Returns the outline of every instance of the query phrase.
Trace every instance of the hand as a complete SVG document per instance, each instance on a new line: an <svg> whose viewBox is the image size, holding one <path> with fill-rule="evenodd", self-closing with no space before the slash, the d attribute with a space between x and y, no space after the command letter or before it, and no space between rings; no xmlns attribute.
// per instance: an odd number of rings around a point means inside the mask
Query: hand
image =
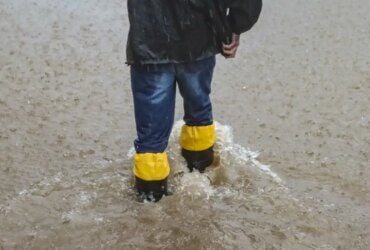
<svg viewBox="0 0 370 250"><path fill-rule="evenodd" d="M240 35L233 33L232 36L232 42L229 44L223 44L223 56L226 58L234 58L236 55L237 50L239 46L240 39Z"/></svg>

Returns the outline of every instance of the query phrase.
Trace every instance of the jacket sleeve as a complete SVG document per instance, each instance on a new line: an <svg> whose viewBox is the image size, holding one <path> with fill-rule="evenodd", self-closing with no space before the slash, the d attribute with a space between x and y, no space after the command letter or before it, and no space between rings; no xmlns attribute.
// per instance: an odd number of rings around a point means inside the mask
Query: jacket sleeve
<svg viewBox="0 0 370 250"><path fill-rule="evenodd" d="M233 33L240 34L249 30L250 30L257 21L261 12L262 6L262 0L229 0L229 6L230 10L229 15L229 20L231 28Z"/></svg>

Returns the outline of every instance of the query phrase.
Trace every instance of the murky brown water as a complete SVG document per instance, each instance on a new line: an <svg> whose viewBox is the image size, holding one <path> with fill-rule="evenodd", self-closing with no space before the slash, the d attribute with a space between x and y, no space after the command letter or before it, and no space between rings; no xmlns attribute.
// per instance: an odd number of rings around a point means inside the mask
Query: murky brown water
<svg viewBox="0 0 370 250"><path fill-rule="evenodd" d="M97 1L0 0L0 249L84 249L175 248L198 249L370 249L370 21L368 0L348 1L343 0L313 1L296 0L266 1L261 19L257 26L245 36L237 59L227 61L219 58L213 90L213 96L218 138L217 150L221 157L221 166L203 175L193 173L177 174L186 169L178 148L177 139L181 123L176 123L169 148L172 170L171 187L175 193L156 204L137 203L131 187L131 171L132 141L135 135L128 69L124 64L125 39L127 34L126 2L117 0ZM176 118L181 119L181 103L179 99Z"/></svg>

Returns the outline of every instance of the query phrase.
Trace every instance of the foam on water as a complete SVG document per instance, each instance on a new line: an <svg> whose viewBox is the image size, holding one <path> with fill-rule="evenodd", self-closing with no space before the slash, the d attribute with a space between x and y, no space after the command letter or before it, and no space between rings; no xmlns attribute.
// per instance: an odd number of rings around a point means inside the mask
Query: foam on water
<svg viewBox="0 0 370 250"><path fill-rule="evenodd" d="M174 124L168 147L168 152L171 168L171 174L169 180L170 187L178 197L201 197L206 199L232 197L243 197L243 193L254 186L255 190L274 189L284 187L281 178L267 166L257 161L258 153L233 142L232 127L215 122L217 142L214 148L216 153L221 158L219 167L206 171L203 175L197 172L190 173L182 156L178 140L183 122L179 121ZM49 197L58 192L62 193L66 190L74 189L74 193L69 193L67 199L74 202L73 209L63 213L63 218L73 219L79 210L93 205L101 194L98 192L117 192L117 195L127 194L133 198L131 190L132 186L132 176L131 172L132 160L135 151L132 147L127 154L127 159L99 160L78 176L72 177L65 173L59 172L54 176L46 178L19 192L17 196L10 200L2 209L6 213L23 201L31 197ZM124 172L117 172L114 166L126 165Z"/></svg>
<svg viewBox="0 0 370 250"><path fill-rule="evenodd" d="M276 173L272 171L270 166L263 164L258 161L259 152L253 151L234 142L232 127L215 122L217 142L214 148L216 155L220 155L220 166L215 169L210 170L203 174L196 172L190 173L186 166L186 162L181 155L181 149L178 141L180 136L181 128L184 123L182 120L175 122L170 138L168 149L167 149L171 167L170 186L175 192L180 192L187 195L194 196L203 196L207 199L213 196L224 196L235 195L235 188L232 188L231 185L238 186L248 185L241 178L241 172L247 172L259 175L263 174L272 181L280 185L283 185L282 179ZM135 151L133 146L126 155L131 162Z"/></svg>
<svg viewBox="0 0 370 250"><path fill-rule="evenodd" d="M265 173L269 175L278 183L282 183L282 179L278 175L278 174L272 171L270 166L260 163L257 159L259 155L259 151L253 151L238 144L234 143L233 133L231 127L227 125L223 125L215 121L216 128L216 132L218 140L217 142L218 150L222 152L227 152L235 159L239 159L247 163L252 163L253 166L259 169Z"/></svg>
<svg viewBox="0 0 370 250"><path fill-rule="evenodd" d="M207 188L204 187L201 189L206 190L210 189L207 195L215 194L214 185L209 185L203 184L212 182L214 178L220 178L224 180L222 182L227 184L233 182L239 178L241 172L249 172L249 174L253 173L258 175L265 174L277 183L282 184L282 180L276 173L271 170L270 166L260 163L257 159L259 153L251 150L235 143L233 137L232 128L229 126L220 124L219 122L215 122L216 134L217 141L214 148L216 155L220 155L220 166L217 168L209 171L199 177L198 174L188 173L185 162L180 155L180 148L178 140L183 122L179 121L175 123L170 140L169 149L169 153L170 157L175 163L173 167L175 171L184 171L185 173L184 177L180 184L185 186L194 185L198 182L204 182L201 184L207 186ZM221 184L220 188L225 188Z"/></svg>

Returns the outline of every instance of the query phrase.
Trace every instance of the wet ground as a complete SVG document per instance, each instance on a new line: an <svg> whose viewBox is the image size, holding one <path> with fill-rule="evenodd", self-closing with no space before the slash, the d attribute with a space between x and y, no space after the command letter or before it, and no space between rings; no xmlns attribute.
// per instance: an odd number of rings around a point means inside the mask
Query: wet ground
<svg viewBox="0 0 370 250"><path fill-rule="evenodd" d="M352 1L336 0L319 1L287 0L276 1L266 0L261 18L255 28L242 38L242 45L236 60L218 59L213 89L213 98L218 140L216 148L221 157L221 166L203 175L195 173L176 174L186 169L177 144L180 122L176 123L169 148L172 169L171 184L174 194L157 204L143 204L136 202L131 186L131 170L132 144L135 134L128 68L125 64L125 41L128 26L125 1L110 0L104 1L50 1L0 0L0 249L75 249L80 248L99 249L164 248L202 249L370 249L370 33L369 0ZM181 100L177 101L177 121L182 117Z"/></svg>

